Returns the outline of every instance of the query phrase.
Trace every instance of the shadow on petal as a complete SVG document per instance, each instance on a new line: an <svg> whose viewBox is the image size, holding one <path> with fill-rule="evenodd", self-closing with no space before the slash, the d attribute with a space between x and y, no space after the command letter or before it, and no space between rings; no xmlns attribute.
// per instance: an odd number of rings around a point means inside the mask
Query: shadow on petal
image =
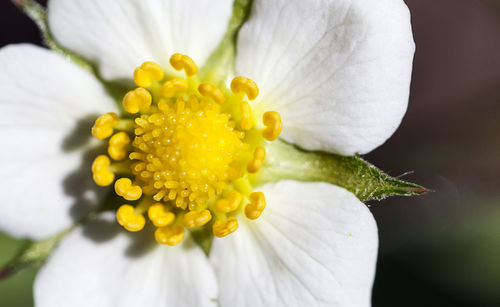
<svg viewBox="0 0 500 307"><path fill-rule="evenodd" d="M96 156L106 152L106 142L100 142L96 144L92 144L93 139L90 131L98 115L88 115L77 122L72 130L64 139L61 145L63 151L69 154L76 154L80 153L81 159L79 166L65 177L63 181L64 192L74 200L72 205L70 206L69 213L75 222L79 221L90 213L99 209L103 205L108 205L109 203L107 196L112 191L110 187L101 187L96 185L92 178L91 166Z"/></svg>
<svg viewBox="0 0 500 307"><path fill-rule="evenodd" d="M116 222L114 214L110 212L102 213L95 219L83 226L83 235L90 240L96 243L104 244L112 240L121 234L126 235L129 242L127 247L123 252L127 258L139 258L146 255L150 251L158 245L154 239L154 227L147 225L142 231L135 233L129 232L124 229Z"/></svg>
<svg viewBox="0 0 500 307"><path fill-rule="evenodd" d="M78 120L73 129L64 139L62 143L62 148L64 152L70 152L78 149L88 144L92 138L91 129L96 119L100 115L96 114L92 114Z"/></svg>
<svg viewBox="0 0 500 307"><path fill-rule="evenodd" d="M111 217L103 216L99 216L94 220L83 226L83 232L84 236L97 243L106 242L114 238L119 234L121 230L119 226Z"/></svg>

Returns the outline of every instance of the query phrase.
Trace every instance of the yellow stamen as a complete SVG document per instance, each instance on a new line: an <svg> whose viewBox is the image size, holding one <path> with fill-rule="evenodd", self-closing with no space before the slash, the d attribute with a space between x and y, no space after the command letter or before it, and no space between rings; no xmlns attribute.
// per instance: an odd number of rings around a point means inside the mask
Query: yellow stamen
<svg viewBox="0 0 500 307"><path fill-rule="evenodd" d="M107 156L103 155L98 155L93 162L92 167L93 179L96 184L100 186L107 186L112 184L115 178L115 174L109 170L110 160Z"/></svg>
<svg viewBox="0 0 500 307"><path fill-rule="evenodd" d="M179 71L184 70L187 76L191 76L195 75L198 71L198 68L196 64L189 56L176 53L171 56L170 61L171 66L175 69Z"/></svg>
<svg viewBox="0 0 500 307"><path fill-rule="evenodd" d="M115 127L119 124L119 119L118 115L112 112L110 112L105 114L98 117L91 131L92 135L96 138L100 140L104 139L112 135Z"/></svg>
<svg viewBox="0 0 500 307"><path fill-rule="evenodd" d="M241 116L241 129L246 130L250 130L252 127L253 122L252 115L252 111L250 106L248 102L244 101L243 100L240 104Z"/></svg>
<svg viewBox="0 0 500 307"><path fill-rule="evenodd" d="M188 84L185 80L178 78L174 78L164 83L161 90L163 96L167 98L169 98L173 97L177 94L185 92L188 88Z"/></svg>
<svg viewBox="0 0 500 307"><path fill-rule="evenodd" d="M141 187L136 185L132 185L132 183L130 179L126 178L121 178L116 181L114 186L116 194L123 197L123 198L127 200L132 201L139 199L142 195L142 191Z"/></svg>
<svg viewBox="0 0 500 307"><path fill-rule="evenodd" d="M227 199L219 199L216 203L216 207L217 211L224 213L232 212L238 208L242 200L242 195L238 191L232 190L229 194Z"/></svg>
<svg viewBox="0 0 500 307"><path fill-rule="evenodd" d="M279 113L275 111L269 111L264 113L263 118L263 123L266 127L263 131L263 136L266 140L271 141L272 141L276 140L279 136L282 130L282 123L281 118Z"/></svg>
<svg viewBox="0 0 500 307"><path fill-rule="evenodd" d="M150 93L146 89L142 88L136 88L136 89L128 92L124 97L123 101L123 105L125 109L128 113L134 114L149 107L152 101L152 97Z"/></svg>
<svg viewBox="0 0 500 307"><path fill-rule="evenodd" d="M261 192L254 192L249 195L249 198L251 202L251 203L246 206L245 209L245 213L246 217L253 220L258 218L262 213L266 206L265 195Z"/></svg>
<svg viewBox="0 0 500 307"><path fill-rule="evenodd" d="M127 146L130 142L130 138L127 133L123 132L118 132L110 138L109 142L108 151L109 156L113 159L118 161L123 159L127 156L127 152L126 148Z"/></svg>
<svg viewBox="0 0 500 307"><path fill-rule="evenodd" d="M162 80L164 76L164 73L161 67L156 63L148 61L149 62L144 62L141 66L136 68L134 72L134 81L137 86L146 88L151 86L153 82Z"/></svg>
<svg viewBox="0 0 500 307"><path fill-rule="evenodd" d="M202 226L208 223L212 218L210 211L205 209L199 212L195 211L191 211L185 214L183 218L183 223L186 228L190 228Z"/></svg>
<svg viewBox="0 0 500 307"><path fill-rule="evenodd" d="M266 112L263 116L264 129L254 123L254 115L249 101L257 99L259 89L253 80L243 77L237 77L232 80L230 88L214 86L195 76L198 71L196 63L187 55L175 54L169 59L172 67L179 71L183 70L187 76L167 79L161 67L153 62L145 62L134 71L134 81L138 87L128 92L123 99L123 107L130 114L121 120L114 112L98 117L91 133L98 139L109 138L108 156L98 156L92 166L93 177L97 184L103 186L112 184L115 179L115 171L125 176L114 183L115 193L129 201L141 200L136 208L127 204L120 207L116 214L118 222L130 231L138 231L145 227L145 213L156 228L155 239L159 244L178 245L185 236L185 229L197 227L210 228L215 236L224 237L235 231L238 227L236 216L243 212L250 219L258 219L266 205L262 192L252 193L253 177L248 173L256 173L263 167L266 154L264 139L271 141L278 137L282 129L281 117L277 112ZM128 157L129 161L111 164L109 157L117 161Z"/></svg>
<svg viewBox="0 0 500 307"><path fill-rule="evenodd" d="M259 92L258 86L257 85L253 80L243 77L240 76L233 79L230 86L233 93L236 94L243 92L247 95L248 99L252 101L253 100L258 96Z"/></svg>
<svg viewBox="0 0 500 307"><path fill-rule="evenodd" d="M172 227L166 226L168 227L162 227L158 228L155 232L155 238L158 243L162 244L166 244L172 246L176 245L180 243L184 237L184 228L178 225Z"/></svg>
<svg viewBox="0 0 500 307"><path fill-rule="evenodd" d="M263 162L265 158L266 152L264 148L260 146L258 146L255 150L253 156L253 160L248 163L247 166L247 171L250 173L255 173L259 171L262 166Z"/></svg>
<svg viewBox="0 0 500 307"><path fill-rule="evenodd" d="M117 210L116 217L119 224L129 231L134 232L140 231L144 228L145 224L145 219L143 215L136 212L134 207L128 204L124 204Z"/></svg>
<svg viewBox="0 0 500 307"><path fill-rule="evenodd" d="M165 206L161 203L155 203L148 208L148 216L149 218L156 227L164 227L169 225L173 223L175 219L175 214L167 210Z"/></svg>
<svg viewBox="0 0 500 307"><path fill-rule="evenodd" d="M233 217L229 217L228 219L224 221L218 220L213 224L213 234L218 237L224 237L228 235L237 230L238 226L237 218Z"/></svg>
<svg viewBox="0 0 500 307"><path fill-rule="evenodd" d="M198 90L202 96L208 97L212 99L217 103L219 104L223 104L225 102L226 98L224 94L219 88L207 83L203 83L199 85Z"/></svg>

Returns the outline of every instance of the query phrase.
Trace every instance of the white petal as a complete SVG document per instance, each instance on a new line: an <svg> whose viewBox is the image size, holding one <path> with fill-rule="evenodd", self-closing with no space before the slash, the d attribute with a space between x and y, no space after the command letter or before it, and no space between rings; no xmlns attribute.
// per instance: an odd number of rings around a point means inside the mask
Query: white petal
<svg viewBox="0 0 500 307"><path fill-rule="evenodd" d="M152 233L128 233L117 225L109 215L75 231L63 240L39 273L34 283L34 296L37 307L86 307L91 306L95 307L168 306L188 307L195 306L216 306L217 286L213 271L208 260L199 247L188 237L179 245L174 247L159 245L152 240Z"/></svg>
<svg viewBox="0 0 500 307"><path fill-rule="evenodd" d="M342 188L325 183L302 183L294 181L283 181L276 184L265 185L259 189L266 194L267 206L259 219L252 221L240 218L240 228L228 237L214 240L210 258L214 266L219 282L221 306L311 306L366 307L370 306L372 284L374 276L378 242L376 223L367 207L352 194Z"/></svg>
<svg viewBox="0 0 500 307"><path fill-rule="evenodd" d="M133 70L143 62L150 60L155 61L165 68L169 67L169 57L176 52L189 55L200 66L205 62L210 54L216 47L225 33L232 11L232 0L140 0L125 0L121 1L111 0L50 0L48 7L48 18L50 27L57 41L66 47L97 63L104 78L109 79L131 79Z"/></svg>
<svg viewBox="0 0 500 307"><path fill-rule="evenodd" d="M0 173L2 179L2 192L0 230L15 236L28 236L32 238L42 238L55 233L71 225L75 219L95 205L101 193L97 193L91 180L89 163L84 163L84 149L90 135L90 128L96 115L115 110L116 106L93 75L71 63L62 57L45 49L31 45L12 45L0 49L0 112L3 116L0 122L0 138L2 142Z"/></svg>
<svg viewBox="0 0 500 307"><path fill-rule="evenodd" d="M249 76L262 88L257 113L270 109L279 110L283 119L283 138L309 150L322 150L347 155L369 152L384 142L397 128L407 108L414 46L408 9L402 0L324 0L314 1L292 0L277 0L273 1L255 0L251 17L239 33L236 69L238 74Z"/></svg>

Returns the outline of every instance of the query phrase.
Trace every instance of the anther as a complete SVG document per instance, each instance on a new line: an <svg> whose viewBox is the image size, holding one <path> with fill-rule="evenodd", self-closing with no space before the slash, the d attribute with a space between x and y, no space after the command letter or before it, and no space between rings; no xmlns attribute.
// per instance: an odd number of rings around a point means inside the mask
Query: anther
<svg viewBox="0 0 500 307"><path fill-rule="evenodd" d="M152 86L153 82L162 80L164 76L164 73L161 67L156 63L148 61L149 62L144 62L141 66L136 68L134 72L134 81L137 86L146 88Z"/></svg>
<svg viewBox="0 0 500 307"><path fill-rule="evenodd" d="M162 227L158 228L155 232L155 238L158 243L162 244L166 244L172 246L176 245L180 243L184 237L184 229L182 226L176 225L178 226L170 227Z"/></svg>
<svg viewBox="0 0 500 307"><path fill-rule="evenodd" d="M217 103L219 104L223 104L225 102L226 98L223 92L217 87L207 83L203 83L199 85L198 90L202 96L208 97L212 99Z"/></svg>
<svg viewBox="0 0 500 307"><path fill-rule="evenodd" d="M240 76L233 79L230 86L233 93L236 94L243 92L247 95L248 99L252 101L253 100L258 96L259 92L258 86L257 85L253 80L243 77Z"/></svg>
<svg viewBox="0 0 500 307"><path fill-rule="evenodd" d="M124 204L117 210L116 215L117 220L119 224L129 231L134 232L140 231L144 228L145 224L145 219L143 215L135 212L135 208L128 204Z"/></svg>
<svg viewBox="0 0 500 307"><path fill-rule="evenodd" d="M169 225L173 223L175 219L175 214L167 210L165 206L161 203L155 203L148 208L148 216L149 218L156 227L164 227Z"/></svg>
<svg viewBox="0 0 500 307"><path fill-rule="evenodd" d="M142 195L142 191L141 187L136 185L132 185L132 183L130 179L126 178L121 178L116 181L114 186L116 194L122 197L127 200L132 201L139 199Z"/></svg>
<svg viewBox="0 0 500 307"><path fill-rule="evenodd" d="M219 199L216 203L216 207L217 211L225 213L231 212L237 209L239 206L242 200L242 195L238 191L232 190L229 194L227 199Z"/></svg>
<svg viewBox="0 0 500 307"><path fill-rule="evenodd" d="M107 186L112 184L115 178L115 174L109 170L110 160L107 156L103 155L98 155L93 162L92 167L93 179L96 184L100 186Z"/></svg>
<svg viewBox="0 0 500 307"><path fill-rule="evenodd" d="M262 134L265 139L269 141L273 141L277 139L281 132L282 128L282 123L281 118L279 113L275 111L269 111L264 113L263 118L263 124L267 127L263 130Z"/></svg>
<svg viewBox="0 0 500 307"><path fill-rule="evenodd" d="M191 78L199 71L196 63L188 56L176 53L170 57L170 63L174 69L186 73L185 77L168 79L160 66L153 62L145 62L134 71L134 81L137 86L123 97L123 108L134 116L129 119L119 119L115 113L107 113L98 118L92 129L92 134L99 139L109 138L108 154L97 157L92 166L93 178L99 186L111 185L117 179L114 172L128 174L134 177L119 178L114 184L115 193L130 202L139 200L140 204L136 208L126 203L115 212L118 222L130 231L138 231L144 228L147 216L156 228L155 239L160 244L176 245L182 241L187 229L198 227L211 227L214 236L223 237L237 230L238 221L235 215L243 211L248 219L256 219L261 215L266 205L262 192L252 193L251 177L246 178L245 174L258 172L263 166L266 155L265 147L257 146L265 139L271 141L279 137L282 129L280 114L276 112L266 112L263 116L264 129L256 130L255 115L249 102L256 99L259 94L259 89L254 81L244 77L237 77L232 80L229 93L227 88L199 82L197 78ZM131 161L111 164L110 159L123 160L128 156ZM222 105L228 100L232 105Z"/></svg>
<svg viewBox="0 0 500 307"><path fill-rule="evenodd" d="M149 107L152 101L152 97L148 90L140 87L128 92L124 97L123 101L123 105L125 109L128 113L134 114Z"/></svg>
<svg viewBox="0 0 500 307"><path fill-rule="evenodd" d="M266 152L264 148L260 146L258 146L255 150L253 156L253 160L248 163L247 166L247 171L250 173L255 173L259 171L262 166L263 162L265 158Z"/></svg>
<svg viewBox="0 0 500 307"><path fill-rule="evenodd" d="M183 216L183 223L186 228L190 228L202 226L208 223L212 218L210 211L205 209L199 212L195 211L191 211L187 213Z"/></svg>
<svg viewBox="0 0 500 307"><path fill-rule="evenodd" d="M174 53L170 58L170 63L172 67L176 70L181 71L179 70L184 70L187 76L191 76L195 75L198 71L198 68L195 62L188 56L177 53Z"/></svg>
<svg viewBox="0 0 500 307"><path fill-rule="evenodd" d="M98 117L93 127L92 128L91 132L93 136L100 140L104 139L112 135L115 127L119 124L119 118L117 114L111 112L105 114Z"/></svg>
<svg viewBox="0 0 500 307"><path fill-rule="evenodd" d="M245 213L246 217L253 220L258 218L262 213L266 206L265 197L263 193L261 192L254 192L249 195L250 203L245 208Z"/></svg>
<svg viewBox="0 0 500 307"><path fill-rule="evenodd" d="M127 155L126 147L130 142L130 138L127 133L123 132L118 132L110 138L109 142L108 151L109 156L113 159L119 161L119 160L123 160Z"/></svg>
<svg viewBox="0 0 500 307"><path fill-rule="evenodd" d="M238 229L238 223L236 218L234 217L229 217L226 221L218 220L213 224L213 234L218 237L224 237L230 234Z"/></svg>
<svg viewBox="0 0 500 307"><path fill-rule="evenodd" d="M250 106L248 102L244 101L243 100L240 104L241 116L241 129L244 130L250 130L252 127L253 122L252 117L252 111Z"/></svg>
<svg viewBox="0 0 500 307"><path fill-rule="evenodd" d="M186 81L182 79L178 78L174 78L164 83L161 89L161 92L164 97L169 98L174 97L176 94L184 92L188 89L188 85Z"/></svg>

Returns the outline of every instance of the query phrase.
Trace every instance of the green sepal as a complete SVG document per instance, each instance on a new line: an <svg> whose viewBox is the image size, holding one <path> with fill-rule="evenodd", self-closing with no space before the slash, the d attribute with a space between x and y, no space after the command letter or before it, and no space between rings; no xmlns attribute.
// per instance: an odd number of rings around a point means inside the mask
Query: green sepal
<svg viewBox="0 0 500 307"><path fill-rule="evenodd" d="M91 63L76 53L69 50L57 43L50 31L47 21L47 13L46 9L34 0L11 0L15 5L29 17L31 18L38 27L42 35L43 40L46 46L55 52L67 58L72 62L94 74L104 87L109 95L114 98L117 106L121 113L125 113L121 102L122 98L129 88L129 86L104 80L97 72L96 67Z"/></svg>
<svg viewBox="0 0 500 307"><path fill-rule="evenodd" d="M231 72L234 65L235 54L236 52L235 44L238 32L242 25L248 18L253 0L235 0L233 6L233 13L228 25L227 31L218 46L208 59L204 66L200 70L199 75L201 80L202 80L216 84L224 83L226 77Z"/></svg>
<svg viewBox="0 0 500 307"><path fill-rule="evenodd" d="M211 230L212 223L209 224L204 226L199 228L200 229L191 230L190 233L193 238L195 242L203 251L208 258L209 254L212 244L214 237L214 236Z"/></svg>
<svg viewBox="0 0 500 307"><path fill-rule="evenodd" d="M38 241L27 241L23 248L21 248L20 252L15 256L4 266L0 268L0 280L10 276L21 270L31 267L40 267L50 255L56 247L59 242L68 234L76 228L96 219L101 213L109 211L115 212L123 202L118 198L114 192L110 191L100 207L94 211L90 212L83 218L75 222L72 226L49 238Z"/></svg>
<svg viewBox="0 0 500 307"><path fill-rule="evenodd" d="M21 270L30 267L40 267L46 260L62 238L72 230L68 229L58 234L46 239L38 241L27 241L25 245L15 257L2 268L0 270L0 280L12 275Z"/></svg>
<svg viewBox="0 0 500 307"><path fill-rule="evenodd" d="M16 6L35 22L41 32L44 43L52 50L68 58L73 62L78 65L90 71L94 71L92 65L81 57L58 44L55 40L49 29L47 21L47 14L46 9L34 0L11 0Z"/></svg>
<svg viewBox="0 0 500 307"><path fill-rule="evenodd" d="M274 182L285 179L289 179L301 181L322 181L343 187L353 193L362 201L366 201L375 199L379 200L391 196L397 195L408 196L425 194L428 190L422 186L397 179L388 175L358 156L343 156L321 152L314 152L304 151L296 146L277 140L266 146L266 157L265 162L256 179L261 183Z"/></svg>

